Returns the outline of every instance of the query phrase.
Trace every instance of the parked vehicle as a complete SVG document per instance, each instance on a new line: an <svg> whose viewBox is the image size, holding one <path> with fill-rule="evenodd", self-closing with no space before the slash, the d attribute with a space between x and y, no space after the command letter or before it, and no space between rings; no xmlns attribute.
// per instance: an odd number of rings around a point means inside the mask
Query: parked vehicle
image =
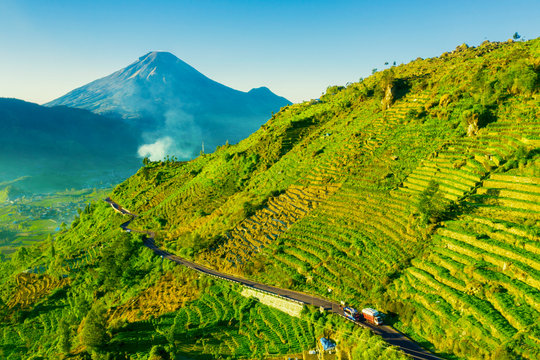
<svg viewBox="0 0 540 360"><path fill-rule="evenodd" d="M363 318L368 322L377 325L381 325L383 324L382 315L380 312L372 308L366 308L362 310L362 312Z"/></svg>
<svg viewBox="0 0 540 360"><path fill-rule="evenodd" d="M351 307L345 307L344 310L344 315L349 319L355 321L361 321L361 314L355 309Z"/></svg>

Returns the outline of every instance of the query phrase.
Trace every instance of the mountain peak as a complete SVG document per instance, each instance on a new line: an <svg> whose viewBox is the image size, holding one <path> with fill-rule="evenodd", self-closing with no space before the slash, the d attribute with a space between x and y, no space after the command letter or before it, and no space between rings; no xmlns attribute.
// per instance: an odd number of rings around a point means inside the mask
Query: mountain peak
<svg viewBox="0 0 540 360"><path fill-rule="evenodd" d="M63 105L85 109L100 114L105 114L126 119L141 131L141 138L145 139L141 145L142 157L148 152L153 159L162 158L165 152L187 159L197 154L203 139L206 146L213 148L227 141L236 142L257 129L274 112L291 102L272 93L268 88L262 87L246 92L233 89L210 79L185 62L168 52L160 51L150 51L126 67L74 90L46 105L51 106Z"/></svg>
<svg viewBox="0 0 540 360"><path fill-rule="evenodd" d="M139 61L147 61L145 60L152 61L164 61L175 62L179 60L181 60L175 56L175 55L169 52L163 51L151 51L144 55L140 57L139 56Z"/></svg>
<svg viewBox="0 0 540 360"><path fill-rule="evenodd" d="M263 93L271 93L271 91L268 87L264 86L261 87L253 88L248 92L252 93L254 92Z"/></svg>
<svg viewBox="0 0 540 360"><path fill-rule="evenodd" d="M182 79L182 81L191 81L195 78L207 78L188 64L169 52L161 51L152 51L140 57L136 61L126 68L120 71L121 76L129 79L137 77L149 80L150 78L155 79L160 79L164 81L171 80L171 76L173 78ZM161 75L156 77L157 74Z"/></svg>

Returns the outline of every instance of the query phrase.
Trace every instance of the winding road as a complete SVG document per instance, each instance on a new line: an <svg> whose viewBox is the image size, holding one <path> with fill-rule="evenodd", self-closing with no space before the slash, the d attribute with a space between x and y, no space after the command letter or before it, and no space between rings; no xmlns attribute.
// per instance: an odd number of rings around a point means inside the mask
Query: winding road
<svg viewBox="0 0 540 360"><path fill-rule="evenodd" d="M112 199L108 198L104 200L111 205L115 211L123 215L127 215L133 218L119 226L125 231L145 234L143 242L145 246L149 248L164 259L169 260L207 275L243 285L258 290L266 292L304 304L320 307L344 317L347 321L351 321L344 316L343 310L339 304L316 296L263 284L247 279L227 274L214 270L179 257L161 249L154 244L155 233L152 231L144 231L128 228L130 222L138 216L132 213L115 202ZM354 322L355 324L369 329L374 333L382 337L387 343L396 347L414 359L423 360L443 360L424 349L400 332L388 325L377 326L366 322Z"/></svg>

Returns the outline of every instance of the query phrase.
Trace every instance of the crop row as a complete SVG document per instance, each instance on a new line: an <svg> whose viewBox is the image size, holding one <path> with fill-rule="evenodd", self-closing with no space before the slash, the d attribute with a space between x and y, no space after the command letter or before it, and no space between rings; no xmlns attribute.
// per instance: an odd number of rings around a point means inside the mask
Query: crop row
<svg viewBox="0 0 540 360"><path fill-rule="evenodd" d="M231 264L236 264L251 256L254 252L259 252L261 248L270 244L293 224L304 217L316 207L324 198L329 196L335 189L331 187L321 187L311 186L307 187L291 186L285 193L270 199L267 206L241 222L227 235L228 239L227 243L218 248L216 252L211 254L210 261L217 256L223 255Z"/></svg>
<svg viewBox="0 0 540 360"><path fill-rule="evenodd" d="M25 307L35 302L39 299L45 296L52 290L65 285L68 280L66 279L57 280L47 275L38 275L26 273L22 273L17 276L16 280L18 285L7 304L7 306L11 308L16 306Z"/></svg>
<svg viewBox="0 0 540 360"><path fill-rule="evenodd" d="M513 336L516 331L500 313L494 309L490 303L473 295L468 295L437 281L428 273L416 268L412 268L407 271L416 281L427 284L433 288L435 293L443 295L447 301L455 308L460 308L468 314L474 317L481 323L485 324L492 335L501 340Z"/></svg>

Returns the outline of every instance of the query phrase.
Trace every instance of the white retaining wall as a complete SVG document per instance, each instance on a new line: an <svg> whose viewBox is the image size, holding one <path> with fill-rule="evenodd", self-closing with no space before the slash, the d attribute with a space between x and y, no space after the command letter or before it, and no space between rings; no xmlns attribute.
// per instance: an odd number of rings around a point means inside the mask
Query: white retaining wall
<svg viewBox="0 0 540 360"><path fill-rule="evenodd" d="M301 303L291 301L272 295L268 293L258 291L245 287L244 287L241 293L242 296L247 297L253 297L257 298L260 302L268 306L271 306L292 316L299 317L303 307Z"/></svg>

